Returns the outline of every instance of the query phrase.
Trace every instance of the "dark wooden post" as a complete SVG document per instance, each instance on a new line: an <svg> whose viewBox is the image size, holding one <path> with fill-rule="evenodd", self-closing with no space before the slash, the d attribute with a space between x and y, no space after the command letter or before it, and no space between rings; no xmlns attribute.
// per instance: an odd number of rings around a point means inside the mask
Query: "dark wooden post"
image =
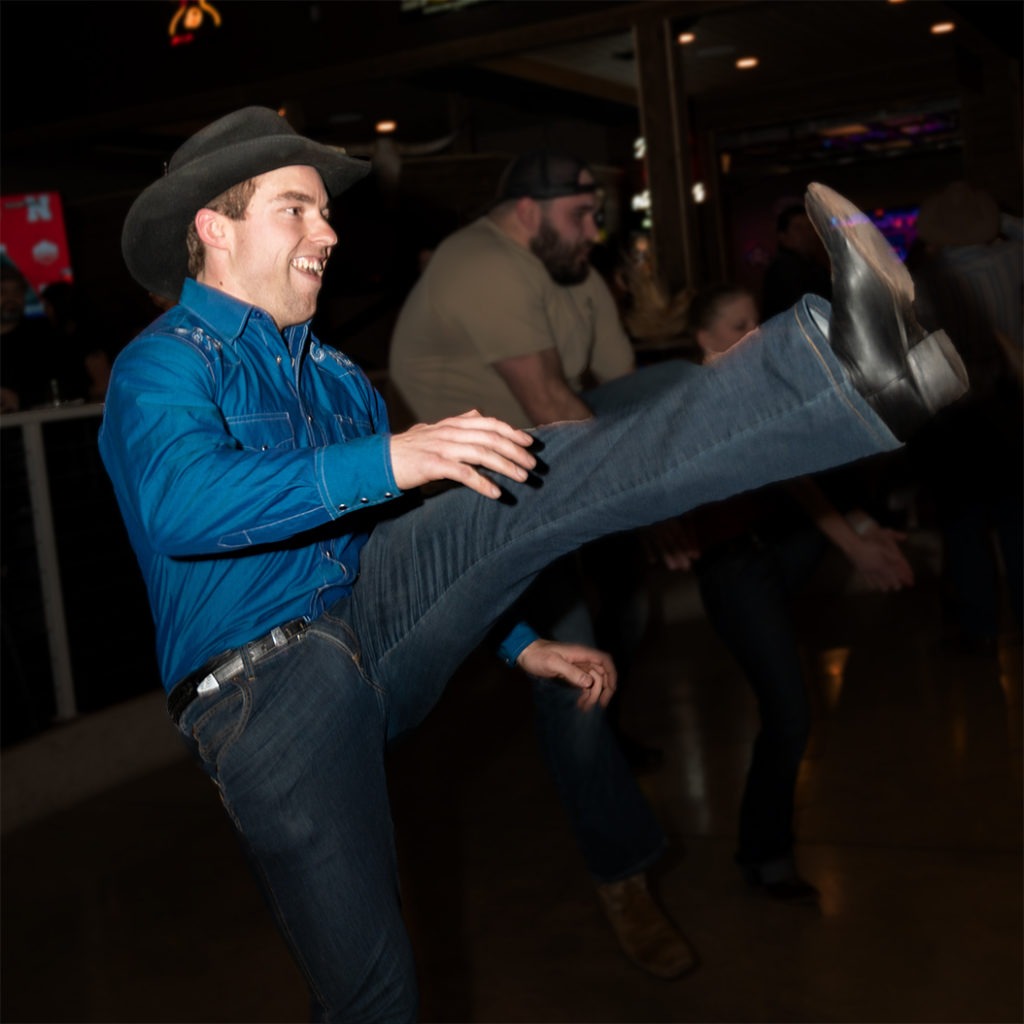
<svg viewBox="0 0 1024 1024"><path fill-rule="evenodd" d="M637 19L633 28L638 77L638 87L641 129L645 140L647 176L651 199L652 239L659 273L669 292L675 292L696 276L696 244L692 194L692 162L689 139L688 109L682 75L682 67L671 19L662 15Z"/></svg>

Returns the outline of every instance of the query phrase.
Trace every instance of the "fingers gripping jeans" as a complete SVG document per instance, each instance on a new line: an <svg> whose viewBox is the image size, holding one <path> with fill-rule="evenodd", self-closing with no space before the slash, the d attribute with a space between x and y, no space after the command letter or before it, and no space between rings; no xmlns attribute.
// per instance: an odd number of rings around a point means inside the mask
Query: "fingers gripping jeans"
<svg viewBox="0 0 1024 1024"><path fill-rule="evenodd" d="M308 980L322 1020L414 1022L417 1010L414 966L402 921L384 766L386 743L418 724L434 705L449 677L545 565L598 536L639 527L769 482L820 470L899 447L895 438L855 391L810 316L809 303L828 313L828 303L812 298L770 321L706 371L675 375L660 365L639 372L624 399L612 394L593 420L536 429L538 454L548 468L531 485L506 483L508 501L492 502L463 487L437 495L378 525L363 552L360 578L351 594L315 623L301 640L267 658L210 701L196 700L186 711L180 726L193 741L255 863L282 931Z"/></svg>

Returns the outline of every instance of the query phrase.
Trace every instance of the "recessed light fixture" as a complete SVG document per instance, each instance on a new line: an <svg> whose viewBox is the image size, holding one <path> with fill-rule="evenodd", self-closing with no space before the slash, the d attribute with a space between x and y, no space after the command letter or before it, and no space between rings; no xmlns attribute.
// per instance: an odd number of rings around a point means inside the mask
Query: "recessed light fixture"
<svg viewBox="0 0 1024 1024"><path fill-rule="evenodd" d="M694 42L696 38L695 33L688 31L680 33L677 37L677 43L681 45L686 45Z"/></svg>
<svg viewBox="0 0 1024 1024"><path fill-rule="evenodd" d="M867 135L870 130L868 126L860 123L852 123L820 129L819 134L826 138L839 138L862 135Z"/></svg>
<svg viewBox="0 0 1024 1024"><path fill-rule="evenodd" d="M738 59L735 63L735 66L739 69L750 69L758 66L758 58L754 57L746 57Z"/></svg>
<svg viewBox="0 0 1024 1024"><path fill-rule="evenodd" d="M952 33L955 29L955 24L952 22L939 22L934 24L930 28L930 33L936 35Z"/></svg>

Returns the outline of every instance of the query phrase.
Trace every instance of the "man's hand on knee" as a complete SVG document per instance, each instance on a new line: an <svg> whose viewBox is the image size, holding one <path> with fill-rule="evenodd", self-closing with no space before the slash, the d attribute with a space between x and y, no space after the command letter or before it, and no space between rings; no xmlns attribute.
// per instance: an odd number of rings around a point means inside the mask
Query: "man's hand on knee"
<svg viewBox="0 0 1024 1024"><path fill-rule="evenodd" d="M435 481L450 480L461 483L488 498L497 499L501 494L501 488L478 471L484 468L519 482L524 482L536 464L534 456L527 450L533 442L531 435L497 419L481 416L476 410L432 424L418 424L391 438L390 451L395 482L404 491Z"/></svg>

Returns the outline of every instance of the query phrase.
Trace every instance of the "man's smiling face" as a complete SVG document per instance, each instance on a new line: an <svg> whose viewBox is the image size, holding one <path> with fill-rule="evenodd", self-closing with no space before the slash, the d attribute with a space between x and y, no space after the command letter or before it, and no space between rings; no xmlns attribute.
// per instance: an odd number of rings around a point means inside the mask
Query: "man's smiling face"
<svg viewBox="0 0 1024 1024"><path fill-rule="evenodd" d="M255 191L242 220L223 219L226 247L217 273L208 277L206 282L235 297L266 310L280 329L307 321L314 314L327 260L338 238L328 222L328 196L318 172L309 166L287 166L257 177Z"/></svg>

